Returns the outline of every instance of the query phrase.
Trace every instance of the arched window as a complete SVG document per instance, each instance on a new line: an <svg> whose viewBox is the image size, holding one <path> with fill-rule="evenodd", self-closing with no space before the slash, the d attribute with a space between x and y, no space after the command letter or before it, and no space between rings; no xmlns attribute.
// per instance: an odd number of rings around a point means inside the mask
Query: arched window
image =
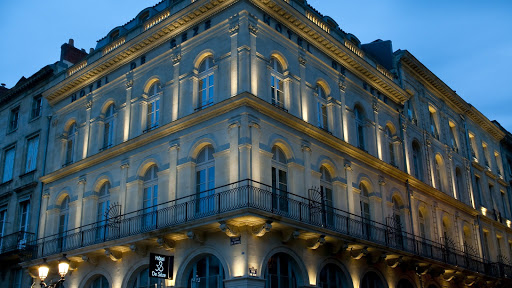
<svg viewBox="0 0 512 288"><path fill-rule="evenodd" d="M284 95L283 68L281 63L275 57L271 57L270 65L271 69L271 92L272 104L280 108L285 108L284 101Z"/></svg>
<svg viewBox="0 0 512 288"><path fill-rule="evenodd" d="M266 278L265 288L294 288L298 287L298 282L300 275L296 262L288 255L284 253L277 253L270 258L267 264L265 272L265 280Z"/></svg>
<svg viewBox="0 0 512 288"><path fill-rule="evenodd" d="M197 157L196 162L196 213L206 213L214 211L215 207L214 195L215 193L215 167L214 158L213 154L215 153L213 146L207 145L200 151Z"/></svg>
<svg viewBox="0 0 512 288"><path fill-rule="evenodd" d="M110 104L112 105L109 105L105 113L104 126L103 141L103 145L102 150L109 148L113 145L114 137L114 111L115 109L114 104Z"/></svg>
<svg viewBox="0 0 512 288"><path fill-rule="evenodd" d="M332 178L328 170L323 166L320 169L321 176L320 183L320 190L322 198L324 202L325 209L323 209L325 212L325 218L322 222L330 226L334 224L334 218L333 197L333 193Z"/></svg>
<svg viewBox="0 0 512 288"><path fill-rule="evenodd" d="M396 166L397 161L396 163L395 146L395 139L394 127L387 125L385 129L386 136L387 140L389 157L389 163L392 165Z"/></svg>
<svg viewBox="0 0 512 288"><path fill-rule="evenodd" d="M338 288L349 287L347 277L337 265L331 263L322 268L320 275L320 282L318 283L318 287L323 288Z"/></svg>
<svg viewBox="0 0 512 288"><path fill-rule="evenodd" d="M406 279L401 279L398 283L397 288L414 288L413 284L408 280Z"/></svg>
<svg viewBox="0 0 512 288"><path fill-rule="evenodd" d="M98 207L96 219L98 228L96 235L98 240L105 240L108 233L107 226L107 217L106 213L109 208L110 204L110 196L109 192L110 188L110 182L105 182L101 187L98 194Z"/></svg>
<svg viewBox="0 0 512 288"><path fill-rule="evenodd" d="M319 127L325 130L329 130L328 124L327 103L327 96L324 88L319 84L318 83L316 88L317 98L317 105L318 125Z"/></svg>
<svg viewBox="0 0 512 288"><path fill-rule="evenodd" d="M273 200L273 207L278 209L286 213L288 210L287 179L287 161L286 157L284 153L278 146L274 146L272 149L273 158L272 156L272 178Z"/></svg>
<svg viewBox="0 0 512 288"><path fill-rule="evenodd" d="M146 128L145 132L151 131L159 126L159 106L160 106L159 102L161 94L160 82L156 81L150 87L148 91L147 110Z"/></svg>
<svg viewBox="0 0 512 288"><path fill-rule="evenodd" d="M96 277L87 288L110 288L110 286L108 280L102 275L100 275Z"/></svg>
<svg viewBox="0 0 512 288"><path fill-rule="evenodd" d="M415 177L420 180L423 181L423 172L422 168L423 166L422 162L421 149L419 144L416 140L412 143L413 157L413 172Z"/></svg>
<svg viewBox="0 0 512 288"><path fill-rule="evenodd" d="M435 172L435 185L437 189L442 191L445 192L444 177L444 175L446 172L444 168L444 162L441 156L440 155L436 155L435 160L435 168L434 166Z"/></svg>
<svg viewBox="0 0 512 288"><path fill-rule="evenodd" d="M129 283L128 287L133 288L145 288L164 287L163 285L165 284L164 279L157 278L153 277L149 277L149 270L148 268L144 268L139 272L134 275L132 275L132 278Z"/></svg>
<svg viewBox="0 0 512 288"><path fill-rule="evenodd" d="M156 223L156 219L158 195L158 179L157 172L158 174L158 169L156 165L151 165L153 166L149 167L144 176L143 191L143 211L144 215L143 220L143 228L151 229Z"/></svg>
<svg viewBox="0 0 512 288"><path fill-rule="evenodd" d="M66 196L62 201L60 207L58 232L59 238L58 245L59 243L59 248L64 249L66 246L66 231L68 230L69 208L69 204L70 200L69 196Z"/></svg>
<svg viewBox="0 0 512 288"><path fill-rule="evenodd" d="M357 147L363 150L366 150L365 139L365 131L364 127L365 123L365 118L364 113L361 107L357 105L354 109L355 116L356 134L357 143Z"/></svg>
<svg viewBox="0 0 512 288"><path fill-rule="evenodd" d="M213 104L214 100L214 68L213 70L214 65L212 56L208 56L203 60L199 66L198 73L199 83L199 87L198 89L199 93L198 110L209 106Z"/></svg>
<svg viewBox="0 0 512 288"><path fill-rule="evenodd" d="M77 126L74 122L69 128L67 134L66 142L65 161L64 166L68 165L74 162L75 147L76 145Z"/></svg>
<svg viewBox="0 0 512 288"><path fill-rule="evenodd" d="M370 212L369 193L368 187L363 183L360 183L359 186L360 192L361 190L360 197L360 205L362 221L362 232L364 237L369 237L370 229L370 222L371 216Z"/></svg>
<svg viewBox="0 0 512 288"><path fill-rule="evenodd" d="M218 258L212 255L206 255L194 263L189 274L187 284L187 288L224 288L224 271L223 267Z"/></svg>
<svg viewBox="0 0 512 288"><path fill-rule="evenodd" d="M381 279L375 272L371 271L366 273L361 282L360 288L383 288L385 287L383 282Z"/></svg>

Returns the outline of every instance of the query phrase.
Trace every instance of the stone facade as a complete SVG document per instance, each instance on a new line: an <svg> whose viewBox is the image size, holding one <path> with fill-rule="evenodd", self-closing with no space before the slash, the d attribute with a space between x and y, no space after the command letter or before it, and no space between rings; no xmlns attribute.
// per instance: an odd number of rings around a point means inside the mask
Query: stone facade
<svg viewBox="0 0 512 288"><path fill-rule="evenodd" d="M38 266L47 261L52 272L46 282L58 279L56 264L64 252L71 261L71 272L65 277L67 287L194 287L485 287L510 286L510 194L503 167L501 142L505 133L443 83L406 50L393 52L389 40L362 45L354 35L343 32L331 18L319 14L303 0L201 0L197 1L164 1L144 10L129 23L113 29L85 59L50 79L43 94L53 114L49 131L46 173L39 178L43 185L37 240L30 244L31 257L21 264L36 278ZM148 278L149 253L173 255L172 279Z"/></svg>

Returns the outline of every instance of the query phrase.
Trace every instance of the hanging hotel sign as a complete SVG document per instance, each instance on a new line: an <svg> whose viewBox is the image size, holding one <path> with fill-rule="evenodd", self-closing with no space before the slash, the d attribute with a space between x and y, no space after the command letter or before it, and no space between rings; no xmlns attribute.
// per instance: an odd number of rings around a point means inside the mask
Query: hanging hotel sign
<svg viewBox="0 0 512 288"><path fill-rule="evenodd" d="M172 279L173 272L173 268L174 256L169 256L150 253L150 261L149 265L150 277L153 277L167 279Z"/></svg>

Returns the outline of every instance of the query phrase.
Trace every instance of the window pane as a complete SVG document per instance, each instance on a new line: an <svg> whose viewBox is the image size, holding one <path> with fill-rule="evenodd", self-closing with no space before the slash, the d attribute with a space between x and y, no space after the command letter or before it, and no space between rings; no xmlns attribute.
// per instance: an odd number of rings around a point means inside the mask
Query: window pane
<svg viewBox="0 0 512 288"><path fill-rule="evenodd" d="M6 150L5 154L3 174L2 182L6 182L12 179L13 175L14 163L15 153L15 149L14 147L7 150Z"/></svg>
<svg viewBox="0 0 512 288"><path fill-rule="evenodd" d="M35 137L30 139L29 138L27 145L27 156L26 163L25 172L29 172L34 170L36 169L39 141L39 137Z"/></svg>

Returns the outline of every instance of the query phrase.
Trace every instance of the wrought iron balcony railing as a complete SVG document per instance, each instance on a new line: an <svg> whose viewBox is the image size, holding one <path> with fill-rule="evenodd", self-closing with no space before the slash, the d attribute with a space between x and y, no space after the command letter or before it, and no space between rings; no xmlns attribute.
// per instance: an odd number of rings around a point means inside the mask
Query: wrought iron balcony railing
<svg viewBox="0 0 512 288"><path fill-rule="evenodd" d="M388 225L373 221L327 205L327 201L316 201L251 180L243 180L207 191L163 203L144 209L121 215L112 219L94 223L61 233L42 238L32 242L30 247L34 247L32 258L40 258L112 240L119 239L207 218L213 216L217 218L225 214L233 215L233 212L241 211L260 214L264 217L279 215L283 221L296 221L302 225L310 225L310 229L324 229L340 237L350 237L387 249L387 247L408 253L412 256L418 256L496 277L512 277L508 272L512 267L504 263L492 263L465 249L461 249L452 243L438 242L419 237Z"/></svg>
<svg viewBox="0 0 512 288"><path fill-rule="evenodd" d="M0 238L0 254L16 251L25 250L30 250L31 248L29 245L33 244L35 240L35 234L30 232L22 231L18 231L18 232L6 235Z"/></svg>

